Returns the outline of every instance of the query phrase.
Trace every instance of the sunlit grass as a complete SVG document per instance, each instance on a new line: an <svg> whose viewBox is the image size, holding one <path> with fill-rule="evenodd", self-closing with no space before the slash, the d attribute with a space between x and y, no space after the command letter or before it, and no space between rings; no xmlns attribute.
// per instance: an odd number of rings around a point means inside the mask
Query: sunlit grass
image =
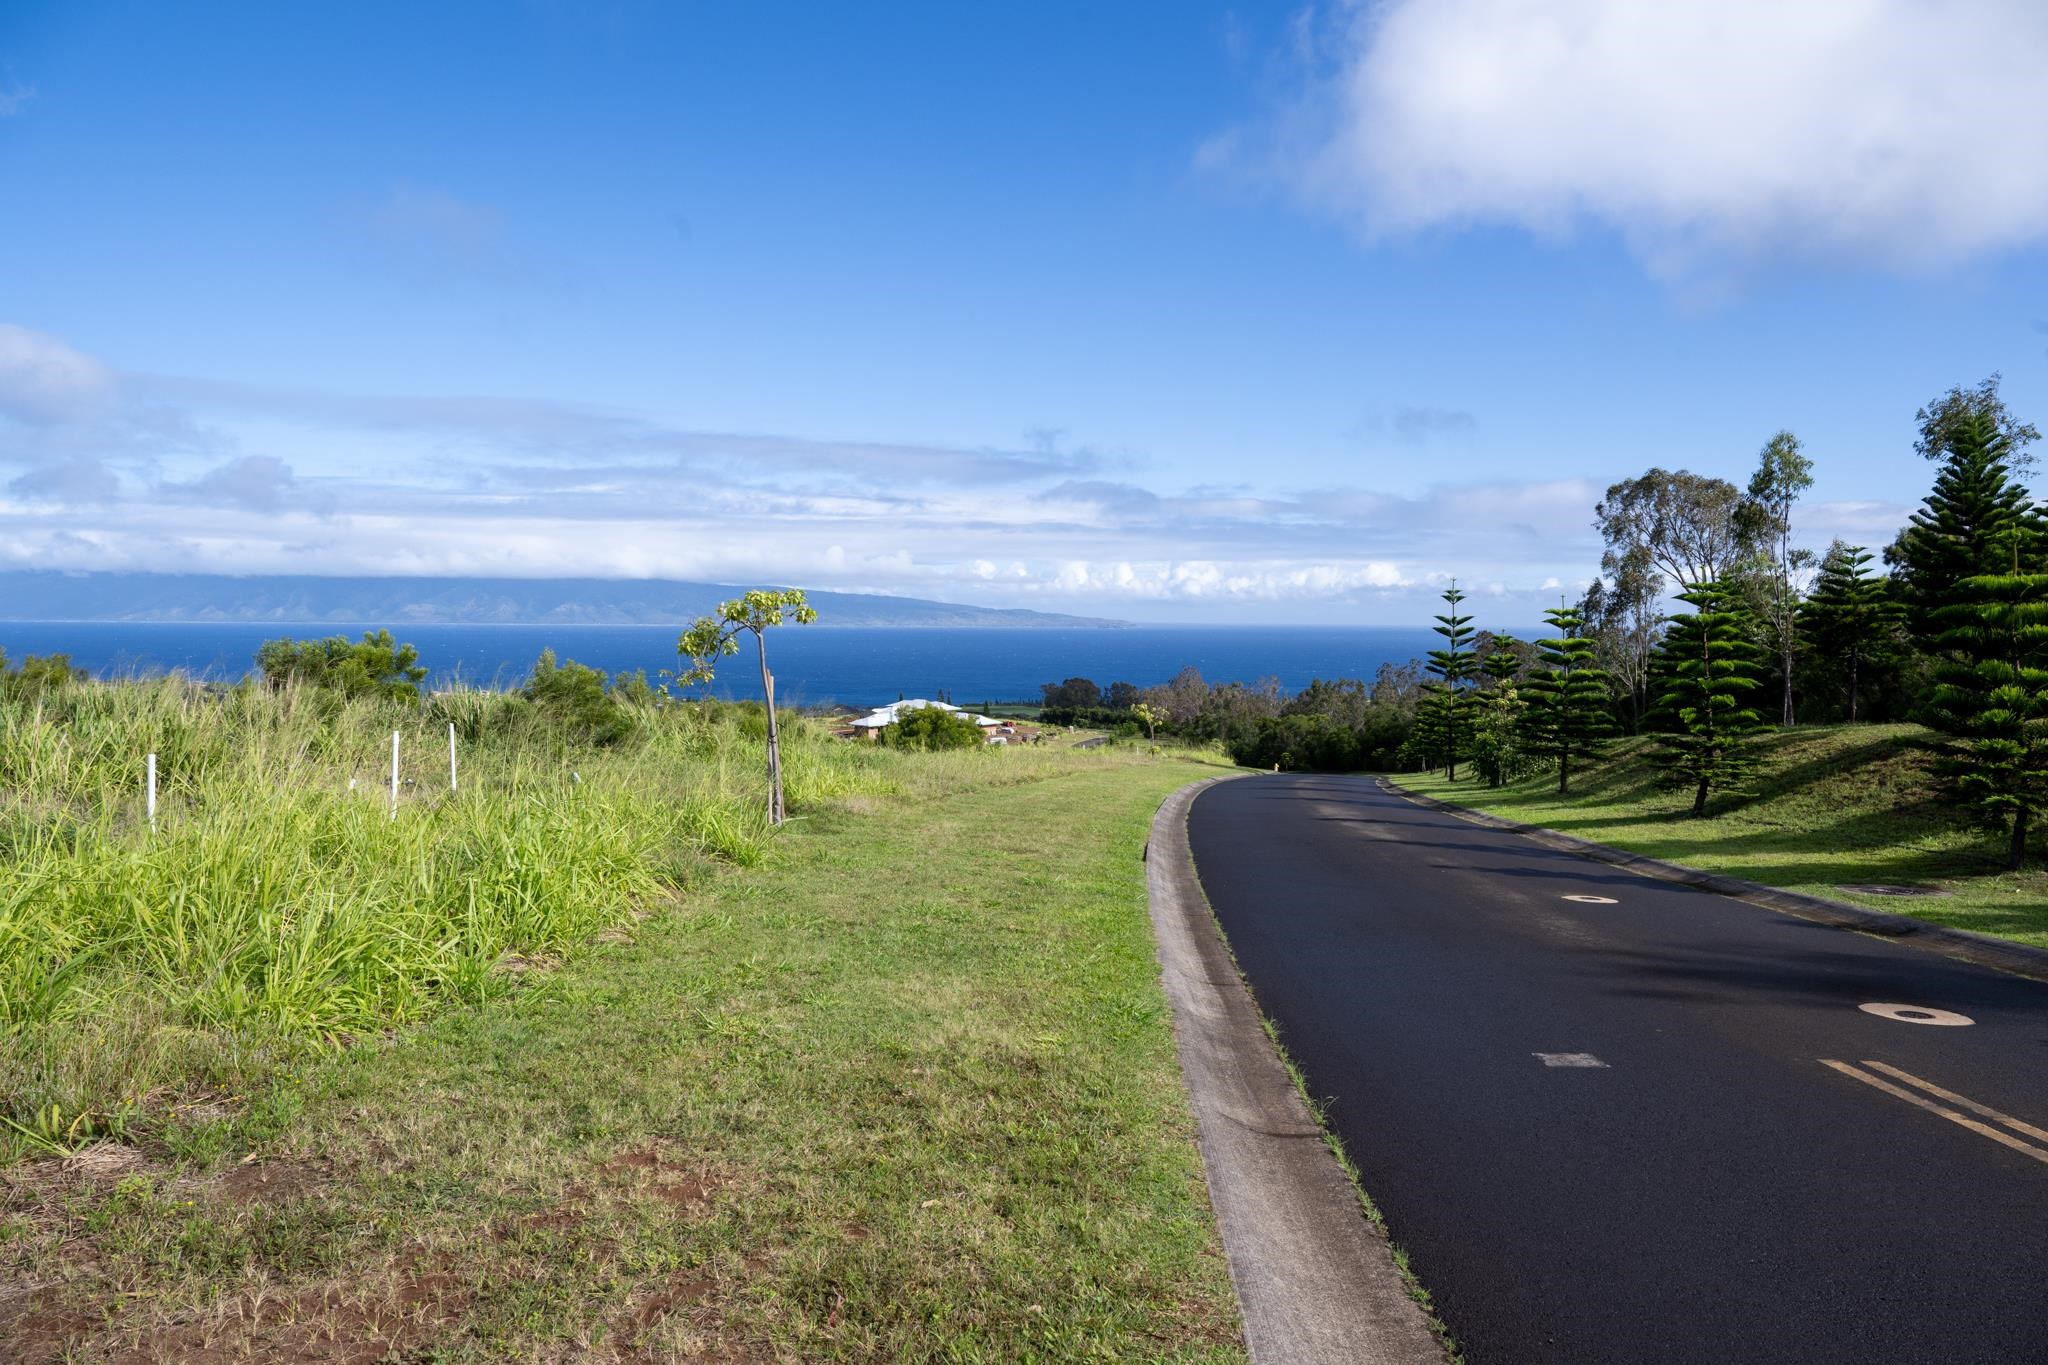
<svg viewBox="0 0 2048 1365"><path fill-rule="evenodd" d="M172 680L67 687L39 699L0 699L0 1120L0 1153L114 1133L185 1092L237 1092L267 1065L506 990L533 961L551 959L664 899L708 868L757 865L768 853L758 709L670 704L639 709L632 738L607 750L579 743L518 696L472 691L435 696L418 706L299 691L211 690ZM1026 751L911 756L843 743L800 721L784 737L790 810L800 816L842 803L1033 779L1072 757ZM160 797L154 831L145 816L144 762L158 754ZM401 773L395 813L389 791L390 735L400 733ZM448 727L457 731L459 790L449 791Z"/></svg>
<svg viewBox="0 0 2048 1365"><path fill-rule="evenodd" d="M1572 796L1556 797L1554 775L1538 775L1496 790L1464 774L1453 784L1439 774L1398 776L1399 783L1430 795L1639 853L1777 886L2048 947L2048 876L2039 863L2016 874L2003 869L2004 836L1977 823L1949 797L1939 762L1941 738L1916 725L1801 726L1764 737L1757 774L1742 792L1715 795L1708 819L1689 818L1690 794L1663 781L1649 737L1624 740L1574 778ZM1943 895L1911 899L1860 894L1843 887L1871 883L1931 887Z"/></svg>

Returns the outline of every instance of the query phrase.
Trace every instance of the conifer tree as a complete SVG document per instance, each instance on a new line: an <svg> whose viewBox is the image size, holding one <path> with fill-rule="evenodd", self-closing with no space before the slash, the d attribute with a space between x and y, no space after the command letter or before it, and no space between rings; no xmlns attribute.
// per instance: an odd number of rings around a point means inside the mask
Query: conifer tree
<svg viewBox="0 0 2048 1365"><path fill-rule="evenodd" d="M1660 737L1660 757L1669 775L1694 789L1692 816L1704 817L1710 792L1739 785L1753 769L1753 739L1760 726L1759 714L1744 699L1758 687L1759 651L1751 640L1753 623L1737 595L1718 581L1710 581L1677 595L1695 610L1674 616L1657 652L1664 686L1658 705L1669 731Z"/></svg>
<svg viewBox="0 0 2048 1365"><path fill-rule="evenodd" d="M2014 527L2033 532L2040 524L2026 489L2013 478L2010 467L2011 440L1988 411L1962 411L1950 418L1943 430L1943 465L1923 508L1917 511L1885 557L1896 567L1894 575L1913 635L1923 648L1937 648L1944 629L1938 612L1955 602L1959 584L1967 578L2000 571L2002 561L1995 548ZM2025 554L2038 554L2039 537L2027 534Z"/></svg>
<svg viewBox="0 0 2048 1365"><path fill-rule="evenodd" d="M1808 647L1845 673L1848 719L1852 724L1859 720L1859 692L1866 666L1893 657L1897 648L1894 642L1903 624L1904 610L1892 595L1887 580L1868 571L1873 556L1863 548L1836 541L1825 555L1814 588L1800 610L1800 629Z"/></svg>
<svg viewBox="0 0 2048 1365"><path fill-rule="evenodd" d="M2018 527L1999 537L2009 565L2005 572L1971 576L1958 584L1958 599L1937 613L1945 628L1939 644L1949 656L1938 668L1928 714L1935 727L1964 740L1964 759L1955 765L1959 794L1986 816L2009 824L2008 866L2016 870L2024 865L2027 836L2034 817L2048 802L2048 574L2025 565L2039 558L2031 533Z"/></svg>
<svg viewBox="0 0 2048 1365"><path fill-rule="evenodd" d="M1603 737L1611 733L1606 675L1597 665L1596 642L1586 635L1584 613L1562 605L1546 612L1546 620L1557 636L1537 641L1540 663L1523 690L1528 705L1524 721L1528 747L1535 755L1556 763L1559 795L1568 795L1572 759L1596 757Z"/></svg>
<svg viewBox="0 0 2048 1365"><path fill-rule="evenodd" d="M1432 709L1436 712L1434 723L1448 779L1455 781L1456 768L1467 738L1465 684L1471 678L1473 658L1470 648L1474 635L1469 615L1460 615L1458 609L1465 596L1453 582L1442 595L1449 611L1434 618L1439 624L1433 630L1447 642L1444 649L1428 651L1428 670L1440 679L1433 687Z"/></svg>

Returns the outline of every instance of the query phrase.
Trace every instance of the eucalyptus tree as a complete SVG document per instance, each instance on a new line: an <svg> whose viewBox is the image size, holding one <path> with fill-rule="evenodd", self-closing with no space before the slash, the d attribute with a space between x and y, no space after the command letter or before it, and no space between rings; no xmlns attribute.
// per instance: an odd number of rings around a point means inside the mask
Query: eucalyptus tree
<svg viewBox="0 0 2048 1365"><path fill-rule="evenodd" d="M1727 480L1653 467L1640 477L1612 484L1596 508L1596 526L1604 538L1603 573L1617 573L1631 560L1636 573L1650 572L1686 590L1728 577L1754 550L1755 530L1744 493Z"/></svg>
<svg viewBox="0 0 2048 1365"><path fill-rule="evenodd" d="M817 612L808 605L803 589L747 591L741 598L720 603L714 616L701 617L678 639L678 653L691 663L679 679L686 684L708 684L713 680L715 658L739 653L738 636L750 633L755 639L765 703L769 822L778 825L786 818L774 681L766 656L765 637L767 630L786 623L809 624L817 621Z"/></svg>
<svg viewBox="0 0 2048 1365"><path fill-rule="evenodd" d="M1459 612L1459 606L1466 597L1452 579L1450 587L1441 595L1449 610L1435 617L1434 632L1444 638L1445 647L1427 652L1428 670L1438 678L1428 708L1433 715L1427 730L1439 745L1449 780L1455 780L1457 763L1467 738L1464 688L1471 678L1474 660L1471 648L1475 633L1470 624L1472 617Z"/></svg>
<svg viewBox="0 0 2048 1365"><path fill-rule="evenodd" d="M2023 867L2029 826L2048 802L2048 574L2038 567L2037 533L2016 527L2000 535L1997 547L2009 557L2004 571L1969 576L1957 585L1957 599L1935 613L1944 628L1940 643L1948 657L1939 665L1928 711L1932 724L1963 741L1965 757L1955 765L1959 793L1984 816L2009 824L2008 867Z"/></svg>
<svg viewBox="0 0 2048 1365"><path fill-rule="evenodd" d="M1568 795L1573 760L1595 758L1601 749L1601 740L1612 732L1606 675L1598 665L1595 641L1587 635L1582 611L1561 605L1544 613L1556 636L1536 641L1539 662L1524 688L1527 704L1524 722L1530 752L1556 764L1559 795Z"/></svg>
<svg viewBox="0 0 2048 1365"><path fill-rule="evenodd" d="M1578 605L1584 619L1582 629L1594 641L1597 661L1605 675L1618 712L1625 715L1629 733L1639 732L1649 708L1650 664L1664 619L1659 600L1661 582L1641 554L1630 554L1615 566L1607 579L1594 579Z"/></svg>
<svg viewBox="0 0 2048 1365"><path fill-rule="evenodd" d="M1845 678L1848 721L1858 722L1861 685L1868 665L1896 658L1905 610L1892 596L1888 581L1868 569L1874 557L1863 547L1848 545L1837 539L1823 558L1813 590L1800 607L1800 632L1810 651Z"/></svg>
<svg viewBox="0 0 2048 1365"><path fill-rule="evenodd" d="M1801 493L1812 486L1812 461L1802 453L1799 441L1789 430L1781 430L1761 449L1758 469L1748 484L1744 513L1756 551L1751 579L1758 612L1779 661L1782 684L1781 725L1795 724L1793 673L1798 654L1798 618L1800 578L1815 564L1812 553L1793 544L1792 510Z"/></svg>
<svg viewBox="0 0 2048 1365"><path fill-rule="evenodd" d="M1657 653L1663 685L1658 708L1671 728L1659 737L1661 761L1671 778L1693 788L1692 816L1704 817L1711 792L1740 784L1754 768L1754 737L1761 724L1759 715L1744 699L1760 685L1757 675L1759 650L1751 641L1753 624L1739 594L1717 581L1707 581L1677 595L1695 610L1674 616Z"/></svg>

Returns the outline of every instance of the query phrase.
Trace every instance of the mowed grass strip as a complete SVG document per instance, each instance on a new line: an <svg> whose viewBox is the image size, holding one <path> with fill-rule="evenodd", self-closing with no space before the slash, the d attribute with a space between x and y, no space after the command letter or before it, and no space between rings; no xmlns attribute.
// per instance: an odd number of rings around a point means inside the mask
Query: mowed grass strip
<svg viewBox="0 0 2048 1365"><path fill-rule="evenodd" d="M1629 738L1574 778L1570 797L1556 796L1554 770L1493 790L1463 771L1455 784L1439 773L1395 775L1396 782L1421 793L1637 853L1940 924L2048 948L2048 875L2038 865L2016 873L2003 869L2004 834L1984 828L1944 797L1939 738L1918 725L1804 726L1764 737L1758 774L1745 793L1715 795L1705 819L1688 818L1689 793L1665 785L1654 760L1653 739ZM1926 897L1871 896L1842 889L1857 884L1921 886L1944 894Z"/></svg>
<svg viewBox="0 0 2048 1365"><path fill-rule="evenodd" d="M218 1156L178 1167L117 1152L103 1172L44 1163L16 1168L3 1249L13 1303L0 1305L0 1334L78 1359L767 1360L1241 1360L1235 1304L1209 1210L1147 920L1141 851L1159 799L1212 768L1115 750L1048 763L1025 785L824 803L780 836L766 865L720 878L524 989L321 1061L229 1114L188 1119L173 1146Z"/></svg>

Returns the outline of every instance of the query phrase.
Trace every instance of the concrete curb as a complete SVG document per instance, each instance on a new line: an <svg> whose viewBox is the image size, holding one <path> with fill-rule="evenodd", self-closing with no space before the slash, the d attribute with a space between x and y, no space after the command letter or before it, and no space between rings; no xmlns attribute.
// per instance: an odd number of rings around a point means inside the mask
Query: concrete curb
<svg viewBox="0 0 2048 1365"><path fill-rule="evenodd" d="M1890 914L1634 854L1544 828L1450 803L1410 790L1385 777L1378 778L1382 787L1416 804L1442 810L1482 826L1520 834L1539 844L1657 879L1683 884L1822 924L1890 939L1969 963L2037 980L2048 981L2048 951L1967 931L1927 923L1902 914Z"/></svg>
<svg viewBox="0 0 2048 1365"><path fill-rule="evenodd" d="M1366 1218L1356 1193L1283 1065L1221 936L1196 876L1185 829L1191 800L1216 778L1185 786L1168 797L1157 813L1146 851L1150 911L1183 1074L1195 1115L1209 1192L1244 1320L1246 1342L1256 1365L1443 1365L1445 1357L1422 1310L1409 1296L1384 1234Z"/></svg>

